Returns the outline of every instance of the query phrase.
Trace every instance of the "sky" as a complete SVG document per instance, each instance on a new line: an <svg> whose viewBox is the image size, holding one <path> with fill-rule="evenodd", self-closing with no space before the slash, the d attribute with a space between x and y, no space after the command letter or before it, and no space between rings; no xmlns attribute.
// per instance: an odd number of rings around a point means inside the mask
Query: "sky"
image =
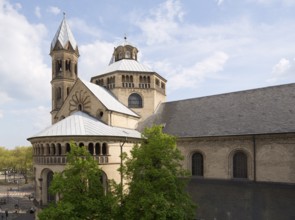
<svg viewBox="0 0 295 220"><path fill-rule="evenodd" d="M81 1L59 0L0 0L0 145L10 149L19 146L31 146L26 139L51 125L51 57L49 56L50 44L63 18L63 11L78 44L80 53L79 64L79 78L87 80L101 72L109 64L114 48L123 42L125 34L128 41L139 49L139 61L148 66L168 80L167 87L167 100L172 101L284 84L295 83L295 0L139 0L109 1L85 0Z"/></svg>

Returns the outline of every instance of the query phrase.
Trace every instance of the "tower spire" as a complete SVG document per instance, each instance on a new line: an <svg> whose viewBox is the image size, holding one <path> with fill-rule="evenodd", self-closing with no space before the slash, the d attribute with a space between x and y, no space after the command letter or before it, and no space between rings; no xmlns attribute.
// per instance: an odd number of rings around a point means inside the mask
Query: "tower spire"
<svg viewBox="0 0 295 220"><path fill-rule="evenodd" d="M51 48L50 53L57 46L62 47L59 49L68 49L69 44L70 44L73 50L77 52L78 56L78 46L70 28L66 20L66 14L67 13L63 12L63 19L53 39L51 44Z"/></svg>
<svg viewBox="0 0 295 220"><path fill-rule="evenodd" d="M76 81L78 77L78 63L79 53L77 44L66 20L65 16L65 12L63 12L63 19L57 31L51 44L50 55L52 58L52 79L51 83L52 87L52 109L51 113L52 117L52 123L58 122L58 118L56 118L56 115L61 108L65 100L69 94L71 89Z"/></svg>

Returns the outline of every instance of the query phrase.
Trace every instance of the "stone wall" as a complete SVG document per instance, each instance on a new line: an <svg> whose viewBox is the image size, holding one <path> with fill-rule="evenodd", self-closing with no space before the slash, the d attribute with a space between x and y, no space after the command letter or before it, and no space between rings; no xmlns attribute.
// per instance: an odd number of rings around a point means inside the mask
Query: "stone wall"
<svg viewBox="0 0 295 220"><path fill-rule="evenodd" d="M202 154L204 159L204 178L223 179L233 179L233 154L238 151L243 151L247 156L248 176L248 180L253 180L265 182L295 183L295 134L274 134L270 135L254 135L219 137L195 138L179 138L177 145L185 158L183 166L187 169L191 171L191 162L193 153L198 152Z"/></svg>

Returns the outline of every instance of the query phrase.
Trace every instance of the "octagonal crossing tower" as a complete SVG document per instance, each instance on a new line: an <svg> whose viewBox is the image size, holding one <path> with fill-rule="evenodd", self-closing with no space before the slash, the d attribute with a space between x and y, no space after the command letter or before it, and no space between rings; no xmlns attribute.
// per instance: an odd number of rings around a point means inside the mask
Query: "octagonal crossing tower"
<svg viewBox="0 0 295 220"><path fill-rule="evenodd" d="M143 120L154 113L159 105L166 100L166 86L167 80L157 73L148 67L138 62L138 49L127 41L125 36L125 41L120 45L114 48L114 51L110 62L107 68L99 74L91 78L91 82L104 87L112 92L118 100L141 116L141 120Z"/></svg>

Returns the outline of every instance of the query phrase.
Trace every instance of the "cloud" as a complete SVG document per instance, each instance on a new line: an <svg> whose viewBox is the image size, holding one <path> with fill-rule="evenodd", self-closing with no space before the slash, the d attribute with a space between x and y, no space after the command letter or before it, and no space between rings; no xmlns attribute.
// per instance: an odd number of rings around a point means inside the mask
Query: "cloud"
<svg viewBox="0 0 295 220"><path fill-rule="evenodd" d="M26 18L22 15L11 5L5 1L0 2L0 32L5 34L0 35L1 48L0 53L0 93L5 95L6 98L13 99L14 101L28 99L41 99L46 97L44 95L48 94L47 98L49 98L50 89L51 88L43 85L48 85L50 78L50 69L43 61L43 53L42 48L47 30L44 25L38 24L30 24Z"/></svg>
<svg viewBox="0 0 295 220"><path fill-rule="evenodd" d="M2 110L0 108L0 119L3 118L4 115Z"/></svg>
<svg viewBox="0 0 295 220"><path fill-rule="evenodd" d="M51 6L46 10L49 12L55 15L61 14L59 13L61 12L60 8L59 8L55 6Z"/></svg>
<svg viewBox="0 0 295 220"><path fill-rule="evenodd" d="M220 6L224 1L225 0L215 0L218 6Z"/></svg>
<svg viewBox="0 0 295 220"><path fill-rule="evenodd" d="M106 42L102 41L96 41L94 42L89 44L81 45L79 49L81 56L79 60L79 76L84 79L89 81L91 77L99 74L108 65L112 55L114 45L111 43Z"/></svg>
<svg viewBox="0 0 295 220"><path fill-rule="evenodd" d="M77 30L78 33L84 33L82 34L93 36L97 38L101 36L101 31L95 27L91 26L88 25L84 20L77 18L70 18L72 19L68 20L69 26L70 26L72 30Z"/></svg>
<svg viewBox="0 0 295 220"><path fill-rule="evenodd" d="M270 6L276 4L278 4L284 6L295 6L295 0L248 0L248 2L252 2L257 3L263 5Z"/></svg>
<svg viewBox="0 0 295 220"><path fill-rule="evenodd" d="M146 17L141 17L137 18L136 25L140 28L144 35L147 39L147 44L167 43L173 40L173 35L178 33L179 23L183 20L184 12L182 8L180 0L168 0L161 4L156 8L152 9Z"/></svg>
<svg viewBox="0 0 295 220"><path fill-rule="evenodd" d="M208 57L200 61L196 62L191 66L186 67L180 66L175 67L175 64L167 62L168 61L163 62L159 62L152 64L156 69L160 69L166 73L166 77L168 78L170 86L168 88L170 92L175 90L187 88L192 88L196 87L207 78L214 78L217 74L223 70L224 66L229 58L229 57L225 52L217 51Z"/></svg>
<svg viewBox="0 0 295 220"><path fill-rule="evenodd" d="M272 72L272 77L266 81L271 83L276 82L285 77L289 73L289 69L290 71L292 64L291 66L290 60L289 60L285 58L281 58L279 62L278 63L274 65Z"/></svg>
<svg viewBox="0 0 295 220"><path fill-rule="evenodd" d="M13 110L11 112L14 116L15 117L24 117L29 122L29 126L33 126L33 130L37 132L38 132L49 126L50 126L51 122L50 120L51 118L50 114L50 110L48 107L42 106L37 106L37 107L21 109Z"/></svg>
<svg viewBox="0 0 295 220"><path fill-rule="evenodd" d="M39 6L36 6L35 9L35 15L39 18L41 18L41 10Z"/></svg>
<svg viewBox="0 0 295 220"><path fill-rule="evenodd" d="M0 104L4 104L9 102L12 101L12 100L11 96L10 98L8 94L0 90Z"/></svg>

